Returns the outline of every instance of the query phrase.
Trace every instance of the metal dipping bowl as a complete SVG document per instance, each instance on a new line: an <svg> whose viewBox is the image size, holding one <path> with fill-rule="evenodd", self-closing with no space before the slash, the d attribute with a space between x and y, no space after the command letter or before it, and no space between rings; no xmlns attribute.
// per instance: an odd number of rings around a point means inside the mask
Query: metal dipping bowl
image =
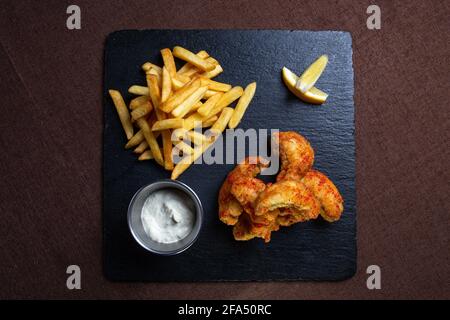
<svg viewBox="0 0 450 320"><path fill-rule="evenodd" d="M184 183L174 180L162 180L150 184L143 187L137 191L131 200L128 209L128 225L132 235L139 245L151 252L156 254L169 256L178 254L188 249L196 240L201 229L203 217L203 208L200 200L194 191ZM146 200L150 194L161 189L175 189L184 192L193 202L195 209L195 217L196 217L192 231L184 238L176 242L166 244L157 242L151 239L144 230L141 219L142 208Z"/></svg>

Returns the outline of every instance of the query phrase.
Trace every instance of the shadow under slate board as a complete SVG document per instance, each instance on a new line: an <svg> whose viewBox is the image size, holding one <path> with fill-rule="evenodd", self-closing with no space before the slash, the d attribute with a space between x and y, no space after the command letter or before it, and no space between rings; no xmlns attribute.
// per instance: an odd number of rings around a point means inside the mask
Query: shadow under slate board
<svg viewBox="0 0 450 320"><path fill-rule="evenodd" d="M352 276L356 269L356 235L354 121L352 49L350 33L329 31L322 32L265 30L127 30L112 33L107 38L105 52L104 99L103 176L103 231L104 273L107 278L114 281L150 281L155 282L190 281L342 280ZM194 52L204 49L220 62L224 70L215 80L243 86L253 81L257 82L256 94L239 127L245 129L276 128L282 131L296 130L311 142L316 154L315 167L328 175L335 183L345 199L345 210L341 219L335 223L329 223L320 218L314 221L300 223L273 233L271 242L265 245L262 239L240 242L233 240L231 227L225 225L218 220L217 196L220 186L234 165L192 165L179 179L191 187L199 195L204 207L204 224L197 242L184 253L169 257L162 257L147 252L134 241L127 227L127 207L134 193L142 186L161 179L169 178L169 173L151 161L139 162L132 152L124 149L126 139L107 89L119 89L127 103L131 98L126 89L133 84L145 85L145 78L140 66L147 60L161 65L160 49L180 45ZM299 74L321 54L329 54L329 63L316 86L330 95L323 106L314 106L301 101L288 91L281 79L281 70L284 65Z"/></svg>

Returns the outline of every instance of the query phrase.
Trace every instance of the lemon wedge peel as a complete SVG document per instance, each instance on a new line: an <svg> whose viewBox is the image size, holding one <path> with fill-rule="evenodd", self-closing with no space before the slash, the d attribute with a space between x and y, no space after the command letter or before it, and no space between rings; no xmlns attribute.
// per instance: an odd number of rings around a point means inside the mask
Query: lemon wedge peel
<svg viewBox="0 0 450 320"><path fill-rule="evenodd" d="M328 61L328 55L322 55L307 68L304 72L298 79L296 83L297 88L304 93L308 92L315 84L320 77L327 65Z"/></svg>
<svg viewBox="0 0 450 320"><path fill-rule="evenodd" d="M325 102L328 96L329 95L317 88L312 87L305 93L299 90L296 86L299 77L292 72L292 71L285 67L283 67L282 72L282 77L285 84L292 93L302 100L309 103L316 104L321 104Z"/></svg>

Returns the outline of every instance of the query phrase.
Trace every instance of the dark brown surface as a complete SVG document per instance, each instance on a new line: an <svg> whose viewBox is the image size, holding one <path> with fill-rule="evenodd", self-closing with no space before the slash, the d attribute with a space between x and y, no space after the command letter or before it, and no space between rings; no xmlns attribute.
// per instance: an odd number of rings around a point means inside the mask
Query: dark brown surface
<svg viewBox="0 0 450 320"><path fill-rule="evenodd" d="M181 1L151 1L77 2L82 11L82 31L69 31L65 25L67 3L59 1L34 2L26 1L3 1L0 10L1 135L0 190L0 298L290 298L450 298L449 141L449 26L450 3L443 1L375 1L382 9L382 30L372 32L366 28L366 9L371 1L253 1L203 1L183 8ZM334 283L234 283L170 284L110 283L103 278L101 259L101 162L103 42L107 34L115 30L134 28L278 28L283 29L344 30L352 32L354 52L357 160L358 255L358 272L351 280ZM82 268L82 291L66 290L66 266L77 263ZM382 268L382 290L372 292L366 288L366 267L373 263Z"/></svg>

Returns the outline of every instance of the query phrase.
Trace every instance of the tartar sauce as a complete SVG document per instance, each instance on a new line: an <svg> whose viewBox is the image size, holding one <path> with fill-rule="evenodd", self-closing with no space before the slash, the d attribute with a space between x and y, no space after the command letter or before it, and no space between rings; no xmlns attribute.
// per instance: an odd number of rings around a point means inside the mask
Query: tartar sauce
<svg viewBox="0 0 450 320"><path fill-rule="evenodd" d="M191 198L183 192L172 188L158 190L151 193L144 203L141 213L141 219L144 230L149 237L153 240L160 243L172 243L187 237L193 228L195 220L195 207Z"/></svg>

